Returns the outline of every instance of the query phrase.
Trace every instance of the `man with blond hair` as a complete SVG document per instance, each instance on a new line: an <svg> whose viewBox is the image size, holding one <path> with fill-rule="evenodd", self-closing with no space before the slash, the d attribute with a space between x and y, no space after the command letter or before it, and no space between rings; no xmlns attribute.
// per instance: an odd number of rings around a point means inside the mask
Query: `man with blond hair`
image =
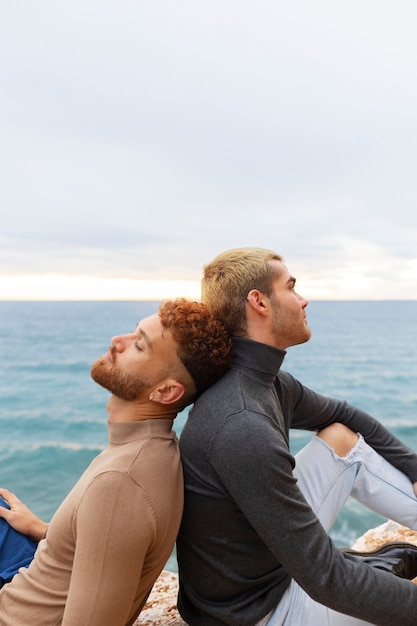
<svg viewBox="0 0 417 626"><path fill-rule="evenodd" d="M384 516L417 530L417 456L368 414L348 404L313 392L281 368L287 348L308 341L311 334L306 317L307 300L294 291L296 281L277 252L260 248L245 248L226 251L205 267L202 283L202 299L212 313L221 319L233 337L235 355L232 368L197 400L180 437L185 485L185 508L177 545L180 578L179 609L186 622L192 626L232 625L237 626L328 626L372 623L382 626L414 626L417 622L417 586L407 579L417 575L417 547L405 544L390 544L375 554L348 553L337 549L327 534L349 494ZM289 447L289 428L316 431L310 443L294 458Z"/></svg>

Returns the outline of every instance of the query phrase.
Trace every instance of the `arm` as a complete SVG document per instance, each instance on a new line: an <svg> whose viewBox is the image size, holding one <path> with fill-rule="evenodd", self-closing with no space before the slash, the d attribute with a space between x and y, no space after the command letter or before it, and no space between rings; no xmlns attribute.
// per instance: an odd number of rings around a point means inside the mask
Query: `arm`
<svg viewBox="0 0 417 626"><path fill-rule="evenodd" d="M10 526L19 532L39 542L45 536L48 524L32 512L22 501L17 498L15 494L4 488L0 488L0 497L5 500L10 508L0 506L0 517L6 520Z"/></svg>
<svg viewBox="0 0 417 626"><path fill-rule="evenodd" d="M345 558L335 547L301 493L292 474L293 460L277 427L269 419L259 415L248 415L248 420L240 420L238 429L234 428L232 419L217 435L211 456L212 465L238 508L276 559L307 593L317 601L339 611L377 624L389 626L394 623L414 624L417 607L417 588L411 583L372 568L360 562Z"/></svg>
<svg viewBox="0 0 417 626"><path fill-rule="evenodd" d="M74 534L76 538L76 545L70 586L63 619L62 626L77 626L82 623L91 626L99 626L110 623L114 626L122 626L126 623L138 594L144 560L148 550L155 536L155 523L147 496L130 477L116 472L107 472L98 476L88 488L78 508L74 524Z"/></svg>
<svg viewBox="0 0 417 626"><path fill-rule="evenodd" d="M286 372L280 372L276 387L287 423L287 428L305 429L313 431L320 430L333 423L338 422L343 423L353 431L361 433L368 444L393 465L409 477L417 494L417 454L398 439L377 420L367 413L345 402L316 393L303 385Z"/></svg>

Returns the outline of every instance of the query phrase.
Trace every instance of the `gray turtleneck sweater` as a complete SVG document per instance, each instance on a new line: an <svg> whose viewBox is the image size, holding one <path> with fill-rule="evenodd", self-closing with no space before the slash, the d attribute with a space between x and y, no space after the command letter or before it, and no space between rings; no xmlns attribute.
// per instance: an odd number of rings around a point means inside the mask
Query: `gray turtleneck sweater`
<svg viewBox="0 0 417 626"><path fill-rule="evenodd" d="M360 432L368 443L414 482L417 478L417 455L397 440L378 422L367 414L343 402L316 394L280 368L286 353L263 344L238 337L235 342L235 359L231 370L197 400L180 438L180 447L185 477L185 510L177 544L180 579L179 608L184 619L192 626L205 626L225 624L238 626L253 625L276 607L293 577L316 601L334 609L382 626L417 624L417 585L345 556L334 546L298 488L293 474L294 460L289 449L289 428L316 430L335 422L344 423L355 432Z"/></svg>

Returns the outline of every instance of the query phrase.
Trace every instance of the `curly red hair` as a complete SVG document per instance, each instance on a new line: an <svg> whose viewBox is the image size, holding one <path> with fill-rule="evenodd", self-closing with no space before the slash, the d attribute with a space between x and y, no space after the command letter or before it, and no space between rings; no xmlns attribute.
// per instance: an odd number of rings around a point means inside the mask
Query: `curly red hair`
<svg viewBox="0 0 417 626"><path fill-rule="evenodd" d="M202 392L224 374L231 367L233 352L231 337L221 322L208 312L207 306L201 302L189 301L184 298L180 298L164 302L159 309L159 314L162 326L170 331L174 339L179 345L177 352L178 356L192 378L198 393Z"/></svg>

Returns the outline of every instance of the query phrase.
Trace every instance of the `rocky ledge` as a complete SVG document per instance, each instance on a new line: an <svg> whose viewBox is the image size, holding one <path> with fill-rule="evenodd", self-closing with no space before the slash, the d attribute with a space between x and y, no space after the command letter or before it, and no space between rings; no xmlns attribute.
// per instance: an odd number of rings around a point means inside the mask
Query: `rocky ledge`
<svg viewBox="0 0 417 626"><path fill-rule="evenodd" d="M183 626L187 623L182 620L177 609L178 577L177 574L164 570L160 575L153 588L146 604L137 620L135 621L133 626Z"/></svg>
<svg viewBox="0 0 417 626"><path fill-rule="evenodd" d="M153 589L143 610L133 626L184 626L187 624L181 619L176 606L178 587L178 578L176 574L164 570L155 584ZM417 546L417 533L392 521L389 521L379 526L370 530L361 537L354 543L353 548L359 550L373 550L383 544L389 542L395 541L412 543ZM413 582L417 583L417 579Z"/></svg>

